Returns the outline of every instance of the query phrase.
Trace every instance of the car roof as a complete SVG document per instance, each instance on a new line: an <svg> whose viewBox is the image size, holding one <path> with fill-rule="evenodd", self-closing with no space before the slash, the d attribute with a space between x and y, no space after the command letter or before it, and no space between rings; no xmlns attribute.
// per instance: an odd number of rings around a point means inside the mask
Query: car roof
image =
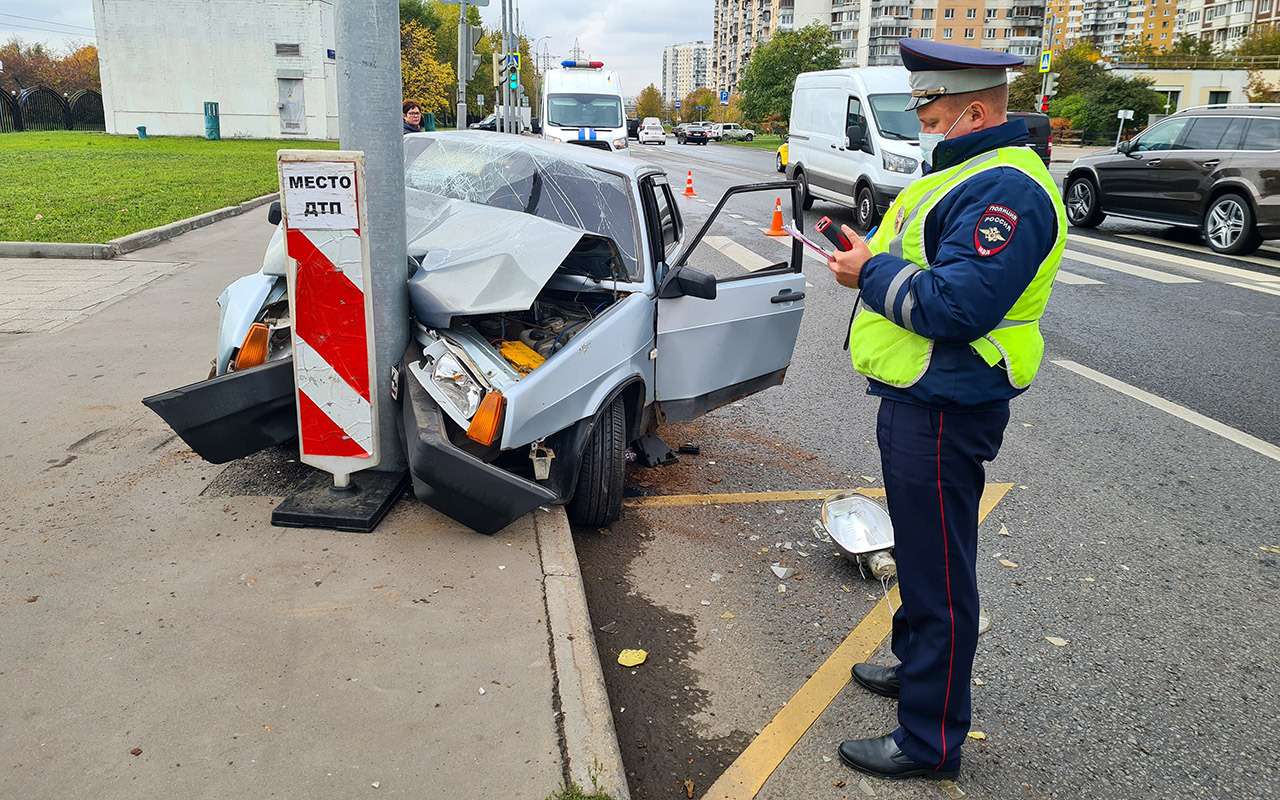
<svg viewBox="0 0 1280 800"><path fill-rule="evenodd" d="M469 130L408 134L405 139L434 138L445 140L475 141L481 144L540 151L550 157L628 176L635 180L654 172L665 171L660 168L625 155L584 146L551 142L537 137Z"/></svg>
<svg viewBox="0 0 1280 800"><path fill-rule="evenodd" d="M1177 112L1174 116L1184 117L1191 116L1253 116L1280 117L1280 104L1225 104L1209 106L1196 107Z"/></svg>

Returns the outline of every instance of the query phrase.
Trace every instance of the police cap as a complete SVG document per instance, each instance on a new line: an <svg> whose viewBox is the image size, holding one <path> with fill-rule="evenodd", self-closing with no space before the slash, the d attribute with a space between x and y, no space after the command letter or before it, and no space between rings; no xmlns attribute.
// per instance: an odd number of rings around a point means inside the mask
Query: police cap
<svg viewBox="0 0 1280 800"><path fill-rule="evenodd" d="M972 47L944 44L921 39L903 38L899 42L903 65L911 72L909 80L913 95L907 109L918 108L942 96L969 93L1005 84L1007 69L1023 66L1023 59L1019 56Z"/></svg>

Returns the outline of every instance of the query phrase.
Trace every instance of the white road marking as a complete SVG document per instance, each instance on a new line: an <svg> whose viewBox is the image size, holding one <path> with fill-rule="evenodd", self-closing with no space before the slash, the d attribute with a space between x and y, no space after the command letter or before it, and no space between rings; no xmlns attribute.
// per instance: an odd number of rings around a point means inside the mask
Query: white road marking
<svg viewBox="0 0 1280 800"><path fill-rule="evenodd" d="M732 212L726 212L728 216L738 220L742 220L744 218L740 215Z"/></svg>
<svg viewBox="0 0 1280 800"><path fill-rule="evenodd" d="M1208 255L1217 255L1209 248L1188 243L1168 241L1157 237L1135 234L1121 234L1122 238L1142 241ZM1227 256L1236 260L1245 261L1274 269L1280 269L1280 260L1241 255ZM1234 272L1243 272L1252 277L1259 277L1258 273L1242 270L1235 270L1229 267L1223 267ZM1278 281L1280 277L1261 275L1262 279L1268 281ZM1276 252L1267 248L1268 252Z"/></svg>
<svg viewBox="0 0 1280 800"><path fill-rule="evenodd" d="M1154 281L1169 284L1196 283L1201 282L1195 279L1116 261L1112 259L1072 250L1066 250L1064 258L1116 271Z"/></svg>
<svg viewBox="0 0 1280 800"><path fill-rule="evenodd" d="M1102 285L1104 282L1063 270L1059 269L1055 276L1055 281L1065 284L1072 285Z"/></svg>
<svg viewBox="0 0 1280 800"><path fill-rule="evenodd" d="M1272 287L1256 285L1242 282L1231 282L1230 285L1276 296L1280 296L1280 289Z"/></svg>
<svg viewBox="0 0 1280 800"><path fill-rule="evenodd" d="M710 235L703 238L704 242L737 263L749 272L753 272L773 266L775 262L769 260L728 237Z"/></svg>
<svg viewBox="0 0 1280 800"><path fill-rule="evenodd" d="M1076 373L1101 385L1126 395L1274 460L1280 463L1280 448L1275 445L1153 394L1069 360L1053 360L1053 364Z"/></svg>
<svg viewBox="0 0 1280 800"><path fill-rule="evenodd" d="M1155 252L1148 248L1129 245L1097 238L1072 236L1071 240L1075 243L1095 246L1139 256L1144 259L1158 261L1173 265L1210 272L1232 277L1238 280L1242 279L1265 283L1280 282L1280 275L1273 276L1210 263L1204 261L1171 254Z"/></svg>

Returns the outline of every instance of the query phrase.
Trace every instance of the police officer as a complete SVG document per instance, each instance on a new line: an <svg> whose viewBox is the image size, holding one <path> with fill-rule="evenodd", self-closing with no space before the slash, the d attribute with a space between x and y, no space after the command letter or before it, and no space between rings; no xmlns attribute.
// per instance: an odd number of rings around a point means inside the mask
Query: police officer
<svg viewBox="0 0 1280 800"><path fill-rule="evenodd" d="M881 397L877 430L889 510L895 531L901 605L893 618L892 647L899 666L855 665L852 676L867 691L898 699L898 728L885 736L843 742L838 755L847 766L882 778L955 778L971 719L971 673L978 634L979 605L976 578L978 508L985 481L984 464L997 456L1009 417L1009 400L1024 391L1035 377L1045 348L1039 327L1066 242L1066 216L1054 181L1038 155L1026 146L1026 123L1007 120L1007 68L1023 65L1018 56L904 38L899 44L912 89L909 105L919 115L925 174L900 193L867 243L845 226L852 248L833 257L828 265L840 285L860 290L860 302L849 334L853 368L869 378L869 393Z"/></svg>

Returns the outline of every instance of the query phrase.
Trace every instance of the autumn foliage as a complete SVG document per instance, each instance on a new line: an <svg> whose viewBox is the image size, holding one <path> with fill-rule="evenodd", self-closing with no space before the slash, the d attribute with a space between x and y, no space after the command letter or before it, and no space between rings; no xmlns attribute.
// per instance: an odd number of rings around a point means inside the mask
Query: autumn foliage
<svg viewBox="0 0 1280 800"><path fill-rule="evenodd" d="M101 90L97 47L93 45L79 45L60 52L52 50L41 43L27 44L15 38L0 46L0 60L5 68L0 74L0 87L7 92L19 91L32 86L47 86L61 93L72 93L81 89Z"/></svg>

